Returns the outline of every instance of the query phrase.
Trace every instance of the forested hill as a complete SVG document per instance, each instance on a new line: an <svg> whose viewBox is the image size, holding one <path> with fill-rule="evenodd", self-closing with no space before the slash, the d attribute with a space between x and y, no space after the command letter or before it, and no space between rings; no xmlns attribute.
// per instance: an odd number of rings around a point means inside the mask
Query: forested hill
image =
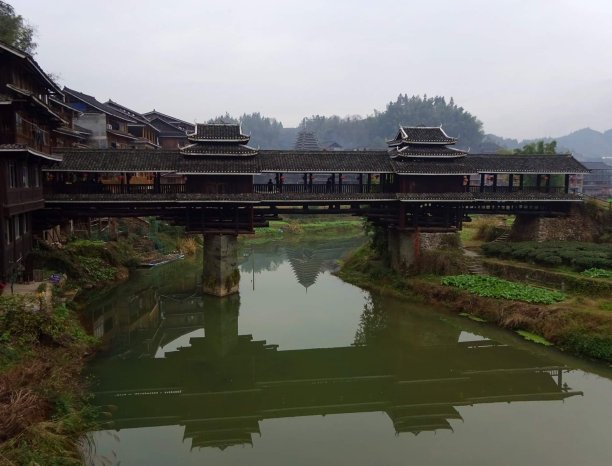
<svg viewBox="0 0 612 466"><path fill-rule="evenodd" d="M557 141L557 148L558 152L571 152L581 160L601 160L602 156L612 157L612 129L604 132L603 133L589 128L585 128L574 132L567 135L553 138ZM485 136L485 143L491 143L501 147L512 149L521 147L528 143L538 140L549 141L554 139L545 137L532 140L527 140L519 141L515 139L508 139L489 134Z"/></svg>
<svg viewBox="0 0 612 466"><path fill-rule="evenodd" d="M386 149L386 141L395 137L399 124L408 125L442 126L446 133L450 136L459 138L457 147L477 149L483 138L482 123L474 116L461 107L456 105L452 98L447 102L444 97L409 96L405 94L400 96L393 102L388 103L384 111L375 110L373 115L365 117L354 116L348 117L332 116L328 117L318 115L304 118L299 128L284 128L281 122L273 118L265 117L258 113L246 114L237 119L227 114L209 121L240 122L245 133L253 135L249 145L263 149L289 149L293 147L297 133L301 129L313 132L322 146L335 142L345 150L358 149Z"/></svg>

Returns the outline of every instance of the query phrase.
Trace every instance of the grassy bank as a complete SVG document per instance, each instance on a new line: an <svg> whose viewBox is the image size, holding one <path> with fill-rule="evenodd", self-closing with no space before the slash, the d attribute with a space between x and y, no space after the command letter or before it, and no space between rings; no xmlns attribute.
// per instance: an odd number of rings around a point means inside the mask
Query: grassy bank
<svg viewBox="0 0 612 466"><path fill-rule="evenodd" d="M40 293L35 295L0 296L0 464L15 465L61 465L82 464L80 443L84 434L94 426L95 412L88 406L86 389L81 380L81 375L87 355L91 354L95 343L94 339L85 334L75 312L55 298Z"/></svg>
<svg viewBox="0 0 612 466"><path fill-rule="evenodd" d="M257 228L255 235L243 235L240 239L243 244L257 244L282 239L289 240L293 239L298 240L304 237L314 240L318 239L335 238L343 238L352 237L363 234L363 222L361 219L349 216L339 218L319 217L311 216L313 217L301 217L289 218L286 220L270 221L269 227L263 228Z"/></svg>
<svg viewBox="0 0 612 466"><path fill-rule="evenodd" d="M425 301L442 305L456 313L467 313L504 328L516 331L522 330L542 337L559 347L574 354L612 362L612 312L594 303L591 307L584 302L585 297L569 295L565 301L553 304L533 304L511 300L483 297L455 287L441 285L441 277L433 275L425 275L409 277L400 275L391 271L365 246L346 260L338 274L342 279L358 286L398 297L419 297Z"/></svg>
<svg viewBox="0 0 612 466"><path fill-rule="evenodd" d="M187 254L194 252L198 245L194 238L183 236L181 231L164 226L156 228L156 236L143 237L136 234L124 234L115 241L75 239L59 247L41 247L33 253L34 267L42 270L45 278L53 274L62 277L58 285L43 283L38 293L10 296L0 296L0 465L60 465L83 464L84 435L95 428L97 414L89 404L87 386L82 376L86 360L95 350L95 340L87 335L80 322L72 300L80 290L80 298L102 292L129 277L128 268L167 251L180 250Z"/></svg>

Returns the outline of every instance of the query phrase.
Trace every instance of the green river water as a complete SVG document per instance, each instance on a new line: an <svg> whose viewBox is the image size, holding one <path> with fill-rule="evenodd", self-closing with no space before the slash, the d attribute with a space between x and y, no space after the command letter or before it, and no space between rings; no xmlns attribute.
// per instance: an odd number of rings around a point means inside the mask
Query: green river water
<svg viewBox="0 0 612 466"><path fill-rule="evenodd" d="M108 345L90 366L97 403L111 415L105 431L92 432L91 464L152 465L562 465L605 466L612 465L612 369L580 360L523 340L519 336L424 305L379 296L346 283L331 274L338 260L361 239L296 244L279 242L246 248L242 254L240 295L222 300L199 294L201 261L186 260L136 272L129 281L90 303L86 320L92 331Z"/></svg>

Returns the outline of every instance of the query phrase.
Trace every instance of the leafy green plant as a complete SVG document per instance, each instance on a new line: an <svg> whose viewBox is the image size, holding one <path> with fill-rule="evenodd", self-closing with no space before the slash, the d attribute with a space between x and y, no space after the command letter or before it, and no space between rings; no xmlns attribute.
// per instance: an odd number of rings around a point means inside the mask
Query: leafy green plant
<svg viewBox="0 0 612 466"><path fill-rule="evenodd" d="M583 271L581 274L591 278L601 278L612 279L612 271L598 268L591 268Z"/></svg>
<svg viewBox="0 0 612 466"><path fill-rule="evenodd" d="M529 303L533 303L550 304L564 300L566 296L562 293L499 279L495 277L478 275L456 275L444 277L441 282L445 285L457 287L463 289L480 296L487 297L521 301Z"/></svg>
<svg viewBox="0 0 612 466"><path fill-rule="evenodd" d="M547 266L568 266L580 271L593 268L606 269L612 269L612 245L608 244L575 242L548 242L544 243L532 242L502 242L485 244L481 247L487 256L525 261Z"/></svg>

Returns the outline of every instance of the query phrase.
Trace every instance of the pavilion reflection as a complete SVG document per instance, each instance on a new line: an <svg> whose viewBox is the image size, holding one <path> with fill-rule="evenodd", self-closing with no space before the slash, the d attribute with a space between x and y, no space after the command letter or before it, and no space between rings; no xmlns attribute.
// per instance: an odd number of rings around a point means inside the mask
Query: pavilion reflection
<svg viewBox="0 0 612 466"><path fill-rule="evenodd" d="M204 296L174 303L163 301L166 324L176 316L175 326L166 325L164 342L175 332L185 331L185 318L198 316L205 330L205 337L190 338L190 346L165 353L165 358L153 358L141 351L142 342L133 342L131 352L97 361L90 369L98 382L95 388L96 404L115 406L110 427L114 429L175 425L184 426L184 438L189 438L193 447L225 447L252 443L252 434L260 432L260 422L267 419L347 413L386 412L396 433L432 431L451 428L451 420L461 418L457 407L484 403L561 400L580 393L570 390L563 382L563 368L540 356L489 340L466 342L459 342L460 329L438 322L435 328L417 316L405 313L383 317L384 302L373 300L367 303L354 346L283 351L275 345L238 333L239 296L234 296L221 300L208 301Z"/></svg>

